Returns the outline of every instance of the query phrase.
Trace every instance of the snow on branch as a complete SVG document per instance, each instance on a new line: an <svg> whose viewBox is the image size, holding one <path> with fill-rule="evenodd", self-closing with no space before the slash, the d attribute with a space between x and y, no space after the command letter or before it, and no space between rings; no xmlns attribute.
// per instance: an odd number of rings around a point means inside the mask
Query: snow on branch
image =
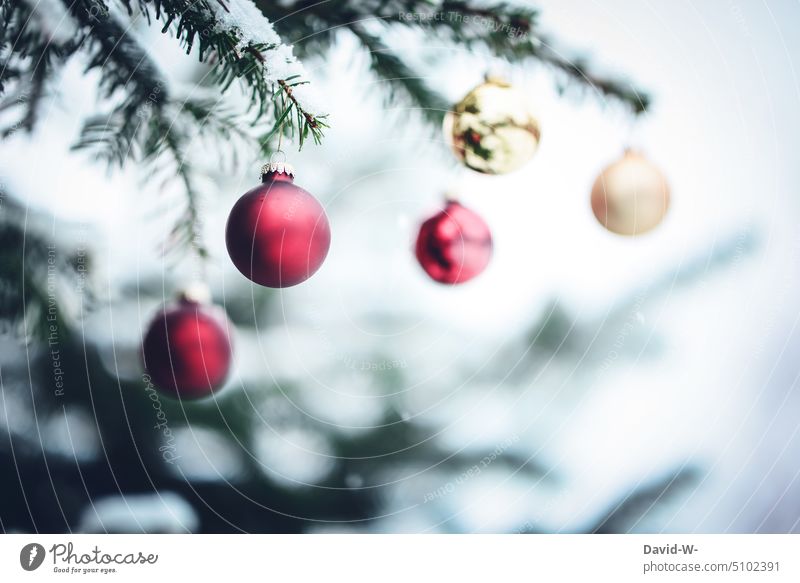
<svg viewBox="0 0 800 583"><path fill-rule="evenodd" d="M271 114L274 121L273 129L261 141L264 149L268 149L267 141L279 131L289 135L297 134L301 146L309 135L317 143L321 138L325 115L315 102L313 93L308 86L307 74L302 64L293 54L293 47L284 43L270 21L251 0L138 0L139 7L149 17L154 9L155 18L163 22L162 32L172 31L181 42L188 54L197 45L200 60L207 63L214 69L217 85L225 92L235 80L245 84L260 120ZM133 0L122 0L131 12Z"/></svg>
<svg viewBox="0 0 800 583"><path fill-rule="evenodd" d="M320 120L325 117L314 100L314 93L309 90L306 72L302 64L293 54L293 47L284 43L267 18L251 0L209 0L203 7L207 7L214 22L213 32L222 36L229 35L235 39L234 56L241 60L246 54L255 57L255 67L272 93L271 97L275 106L276 125L270 135L291 127L294 121L298 122L299 136L301 144L309 134L318 142L324 124ZM276 93L282 94L277 98Z"/></svg>

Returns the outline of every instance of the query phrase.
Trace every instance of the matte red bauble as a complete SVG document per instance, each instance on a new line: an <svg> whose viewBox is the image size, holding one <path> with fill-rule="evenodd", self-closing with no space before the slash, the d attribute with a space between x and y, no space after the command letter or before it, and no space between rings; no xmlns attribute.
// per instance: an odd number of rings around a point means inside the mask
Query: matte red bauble
<svg viewBox="0 0 800 583"><path fill-rule="evenodd" d="M212 305L207 305L183 296L177 304L163 308L154 318L147 329L142 346L142 356L145 368L155 386L169 396L184 399L197 399L208 396L224 384L230 368L232 357L232 345L227 331L228 321L222 310Z"/></svg>
<svg viewBox="0 0 800 583"><path fill-rule="evenodd" d="M446 204L445 208L424 222L421 226L416 245L416 255L419 262L428 275L437 282L448 284L459 284L470 280L480 274L489 263L492 253L492 237L488 226L480 216L456 202L451 201Z"/></svg>
<svg viewBox="0 0 800 583"><path fill-rule="evenodd" d="M243 195L235 204L229 216L226 228L226 243L229 254L234 264L240 272L255 283L268 287L281 288L296 285L311 277L321 266L329 250L331 234L327 217L320 203L308 192L293 183L293 169L287 164L267 164L262 171L262 184Z"/></svg>

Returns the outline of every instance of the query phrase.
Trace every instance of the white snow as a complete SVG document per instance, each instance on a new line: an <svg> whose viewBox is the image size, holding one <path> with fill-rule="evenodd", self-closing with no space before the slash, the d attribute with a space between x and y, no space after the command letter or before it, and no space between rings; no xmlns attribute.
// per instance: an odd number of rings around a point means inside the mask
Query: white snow
<svg viewBox="0 0 800 583"><path fill-rule="evenodd" d="M57 45L63 44L75 38L77 30L74 20L67 12L63 3L59 0L29 0L28 4L31 8L33 15L51 42Z"/></svg>
<svg viewBox="0 0 800 583"><path fill-rule="evenodd" d="M78 532L87 533L182 533L196 531L199 525L199 519L192 506L180 496L172 492L161 492L159 493L128 495L111 495L97 499L84 509L81 515Z"/></svg>
<svg viewBox="0 0 800 583"><path fill-rule="evenodd" d="M272 25L251 0L223 0L224 5L218 1L212 0L209 4L212 8L214 15L217 20L217 32L234 28L239 29L241 36L241 40L244 45L263 43L274 45L283 45L279 36L275 31Z"/></svg>
<svg viewBox="0 0 800 583"><path fill-rule="evenodd" d="M291 82L308 79L302 63L293 55L293 47L284 43L272 25L251 0L223 0L224 6L219 2L215 1L210 2L217 24L216 31L236 29L239 37L238 50L254 45L263 44L272 47L261 51L265 58L264 77L271 84L297 76ZM303 110L318 117L322 113L316 109L312 94L307 85L303 85L299 92L294 87L293 94Z"/></svg>

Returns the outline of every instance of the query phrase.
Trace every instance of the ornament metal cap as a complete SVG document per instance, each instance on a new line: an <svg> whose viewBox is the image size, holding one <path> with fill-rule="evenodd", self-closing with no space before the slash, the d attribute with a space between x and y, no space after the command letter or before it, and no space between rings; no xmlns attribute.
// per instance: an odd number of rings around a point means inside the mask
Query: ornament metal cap
<svg viewBox="0 0 800 583"><path fill-rule="evenodd" d="M490 70L485 74L484 79L484 83L496 85L504 87L511 87L511 85L505 76L498 71L494 70Z"/></svg>
<svg viewBox="0 0 800 583"><path fill-rule="evenodd" d="M267 175L273 173L283 174L294 177L294 169L292 165L285 161L278 162L271 160L269 162L264 164L261 169L261 176L262 180Z"/></svg>
<svg viewBox="0 0 800 583"><path fill-rule="evenodd" d="M211 292L208 286L202 282L192 282L179 291L177 295L179 301L200 304L209 304L211 301Z"/></svg>
<svg viewBox="0 0 800 583"><path fill-rule="evenodd" d="M443 192L443 198L445 203L459 203L460 199L460 195L458 191L454 188L449 188Z"/></svg>

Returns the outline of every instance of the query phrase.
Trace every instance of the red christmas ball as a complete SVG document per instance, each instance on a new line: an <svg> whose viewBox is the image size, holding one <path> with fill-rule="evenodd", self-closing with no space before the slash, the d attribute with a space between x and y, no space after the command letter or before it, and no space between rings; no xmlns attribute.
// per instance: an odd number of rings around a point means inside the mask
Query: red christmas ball
<svg viewBox="0 0 800 583"><path fill-rule="evenodd" d="M301 283L313 275L322 264L329 250L331 234L327 217L320 203L308 192L293 183L293 172L290 166L282 164L271 164L266 167L262 179L262 184L244 194L235 204L229 215L226 228L226 243L229 254L234 264L241 273L254 282L263 286L279 288L288 287Z"/></svg>
<svg viewBox="0 0 800 583"><path fill-rule="evenodd" d="M445 208L424 222L421 226L416 245L416 255L419 262L428 275L437 282L448 284L458 284L466 282L483 272L490 260L492 253L492 237L488 226L479 215L454 201L449 201Z"/></svg>
<svg viewBox="0 0 800 583"><path fill-rule="evenodd" d="M231 341L227 331L228 321L221 309L183 298L175 305L166 307L157 313L151 322L145 334L142 345L142 357L145 368L154 385L169 396L184 399L198 399L209 395L221 387L226 379L230 368L232 357Z"/></svg>

